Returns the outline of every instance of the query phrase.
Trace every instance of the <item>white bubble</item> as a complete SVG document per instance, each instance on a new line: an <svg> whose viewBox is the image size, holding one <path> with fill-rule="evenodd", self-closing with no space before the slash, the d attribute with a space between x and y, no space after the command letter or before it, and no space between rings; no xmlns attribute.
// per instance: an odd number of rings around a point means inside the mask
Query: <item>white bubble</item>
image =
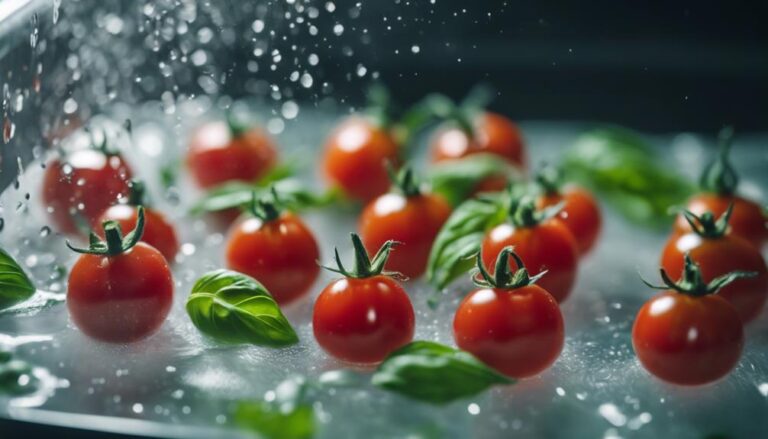
<svg viewBox="0 0 768 439"><path fill-rule="evenodd" d="M313 78L309 73L305 73L301 76L300 81L301 85L306 88L310 88L313 84Z"/></svg>
<svg viewBox="0 0 768 439"><path fill-rule="evenodd" d="M272 134L278 134L282 133L285 127L284 121L280 118L271 118L267 123L267 130Z"/></svg>
<svg viewBox="0 0 768 439"><path fill-rule="evenodd" d="M357 76L362 77L367 73L367 68L361 64L359 64L356 70Z"/></svg>
<svg viewBox="0 0 768 439"><path fill-rule="evenodd" d="M336 8L335 4L332 2L327 2L325 5L326 10L329 12L334 12Z"/></svg>
<svg viewBox="0 0 768 439"><path fill-rule="evenodd" d="M253 22L252 27L252 28L255 33L259 33L263 31L265 26L265 25L264 21L258 19Z"/></svg>
<svg viewBox="0 0 768 439"><path fill-rule="evenodd" d="M344 31L344 28L342 24L338 23L335 26L334 24L333 30L334 34L338 36L342 35Z"/></svg>
<svg viewBox="0 0 768 439"><path fill-rule="evenodd" d="M411 48L411 52L415 54L416 54L420 52L420 47L417 45L413 45Z"/></svg>
<svg viewBox="0 0 768 439"><path fill-rule="evenodd" d="M294 118L298 115L299 111L299 106L293 101L288 101L283 104L281 109L281 113L284 118L289 120Z"/></svg>
<svg viewBox="0 0 768 439"><path fill-rule="evenodd" d="M316 54L313 53L308 56L308 61L310 65L317 65L319 62L319 58L317 54Z"/></svg>

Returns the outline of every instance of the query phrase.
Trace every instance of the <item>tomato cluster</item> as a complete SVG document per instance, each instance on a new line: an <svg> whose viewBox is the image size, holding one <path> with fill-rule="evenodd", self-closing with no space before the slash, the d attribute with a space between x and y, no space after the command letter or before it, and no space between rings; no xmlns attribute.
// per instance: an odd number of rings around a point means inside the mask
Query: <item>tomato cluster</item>
<svg viewBox="0 0 768 439"><path fill-rule="evenodd" d="M768 297L768 268L760 250L766 240L766 220L758 204L735 195L738 177L728 159L731 142L732 130L726 127L721 133L721 148L719 154L705 169L701 178L702 192L693 196L677 218L671 235L662 252L660 264L665 291L647 302L638 313L633 330L633 346L642 365L653 374L668 382L684 385L700 385L720 379L732 370L738 362L744 342L743 326L756 318L761 312ZM668 275L681 273L679 281L675 283Z"/></svg>

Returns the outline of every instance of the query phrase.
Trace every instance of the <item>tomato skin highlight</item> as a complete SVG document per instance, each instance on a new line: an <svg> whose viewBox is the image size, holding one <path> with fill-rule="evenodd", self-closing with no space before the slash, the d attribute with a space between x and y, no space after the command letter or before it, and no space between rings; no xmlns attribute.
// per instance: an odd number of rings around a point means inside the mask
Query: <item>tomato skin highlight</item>
<svg viewBox="0 0 768 439"><path fill-rule="evenodd" d="M691 258L699 263L704 281L709 282L715 278L733 271L753 271L757 273L756 277L737 280L721 289L718 295L731 303L745 323L754 320L760 313L768 297L768 269L760 251L741 237L731 234L716 238L704 238L692 232L681 236L673 235L666 244L661 257L661 267L673 276L678 276L683 270L684 254L689 251Z"/></svg>
<svg viewBox="0 0 768 439"><path fill-rule="evenodd" d="M172 262L179 249L179 244L175 229L162 213L145 207L145 224L141 240L160 251L168 262ZM138 214L136 206L121 204L111 206L111 207L104 211L96 223L92 224L100 237L104 239L104 233L100 226L103 222L111 220L119 223L122 231L126 233L136 228Z"/></svg>
<svg viewBox="0 0 768 439"><path fill-rule="evenodd" d="M542 209L563 202L563 207L556 217L563 222L573 235L576 240L578 249L581 255L587 254L593 247L599 235L602 225L602 217L598 203L589 191L576 187L568 187L563 190L561 194L543 195L537 199L537 208Z"/></svg>
<svg viewBox="0 0 768 439"><path fill-rule="evenodd" d="M733 211L729 221L731 233L740 236L759 249L768 242L768 229L766 225L768 220L763 213L760 205L754 202L738 196L728 196L709 193L702 193L693 197L688 201L686 209L698 216L710 211L718 219L728 208L733 202ZM682 234L691 232L691 227L682 215L678 215L674 224L675 233Z"/></svg>
<svg viewBox="0 0 768 439"><path fill-rule="evenodd" d="M424 273L431 248L437 233L450 215L451 207L441 196L434 194L425 194L408 197L398 193L388 193L377 198L367 205L361 213L359 231L367 251L373 255L388 239L402 243L393 250L386 264L387 270L398 272L410 278L417 278Z"/></svg>
<svg viewBox="0 0 768 439"><path fill-rule="evenodd" d="M313 234L300 218L293 214L284 211L277 219L265 222L258 218L247 216L233 225L229 232L225 253L228 268L251 276L261 282L280 305L285 305L304 295L316 280L320 269L317 263L319 256L319 249Z"/></svg>
<svg viewBox="0 0 768 439"><path fill-rule="evenodd" d="M394 280L386 276L378 275L364 279L344 278L333 281L320 293L315 304L313 316L313 329L316 340L323 349L334 357L353 363L376 363L382 361L387 355L411 341L413 337L415 316L411 302L403 288Z"/></svg>
<svg viewBox="0 0 768 439"><path fill-rule="evenodd" d="M49 218L59 231L73 235L82 234L74 213L82 215L83 222L82 226L86 228L95 221L104 210L129 194L128 182L132 175L131 169L120 155L107 155L96 149L81 149L69 153L65 159L56 159L47 164L43 177L42 198L44 205L49 209Z"/></svg>
<svg viewBox="0 0 768 439"><path fill-rule="evenodd" d="M173 297L173 281L169 267L163 255L156 249L140 241L136 246L122 254L111 256L85 254L80 256L70 271L67 296L67 305L71 317L76 326L88 336L103 341L117 343L127 343L142 339L156 332L165 320L171 308Z"/></svg>
<svg viewBox="0 0 768 439"><path fill-rule="evenodd" d="M536 375L549 367L559 356L564 344L564 325L562 315L556 300L542 288L534 284L511 290L492 288L482 288L474 291L464 298L456 312L453 323L454 338L458 347L471 353L490 366L508 376L515 378L523 378Z"/></svg>
<svg viewBox="0 0 768 439"><path fill-rule="evenodd" d="M576 241L568 228L558 219L552 218L532 227L517 227L507 222L497 226L487 233L483 241L481 254L483 262L486 266L493 267L501 250L508 246L513 246L515 251L520 257L531 274L537 274L547 269L547 273L537 284L548 292L559 302L563 302L569 295L575 282L578 262L578 253Z"/></svg>
<svg viewBox="0 0 768 439"><path fill-rule="evenodd" d="M498 155L513 164L521 168L526 168L526 156L525 147L522 135L516 124L506 117L492 112L485 112L475 119L474 124L475 135L473 139L469 138L465 132L452 124L440 127L431 142L432 160L436 162L449 159L457 159L475 153L490 153Z"/></svg>
<svg viewBox="0 0 768 439"><path fill-rule="evenodd" d="M364 118L354 116L345 120L334 130L326 141L322 161L322 169L325 177L332 185L341 189L347 195L359 201L368 201L387 192L390 187L390 181L386 168L388 162L395 166L399 165L399 148L389 133L378 127L372 122Z"/></svg>
<svg viewBox="0 0 768 439"><path fill-rule="evenodd" d="M739 361L744 342L743 326L735 308L723 298L718 295L695 297L671 291L665 291L645 303L638 313L632 331L633 347L642 365L652 374L665 381L680 385L699 385L709 383L721 378L731 371Z"/></svg>
<svg viewBox="0 0 768 439"><path fill-rule="evenodd" d="M203 188L210 188L231 181L253 182L257 180L273 167L277 160L277 150L271 138L260 128L253 128L238 135L234 135L228 125L222 121L207 123L197 130L192 136L186 158L188 167L192 176L198 185Z"/></svg>

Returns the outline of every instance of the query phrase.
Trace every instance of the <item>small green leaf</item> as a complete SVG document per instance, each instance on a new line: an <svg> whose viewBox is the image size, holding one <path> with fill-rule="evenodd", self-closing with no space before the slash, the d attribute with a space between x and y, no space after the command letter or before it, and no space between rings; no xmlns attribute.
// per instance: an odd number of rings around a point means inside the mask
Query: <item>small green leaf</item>
<svg viewBox="0 0 768 439"><path fill-rule="evenodd" d="M628 130L617 128L603 128L590 131L581 135L573 146L566 152L562 166L566 179L578 181L596 191L625 217L640 224L652 226L667 226L671 220L670 209L683 203L695 191L695 186L679 174L664 166L665 160L659 158L646 142L638 135Z"/></svg>
<svg viewBox="0 0 768 439"><path fill-rule="evenodd" d="M512 384L514 381L490 368L467 352L429 341L415 341L392 353L379 367L372 378L372 384L399 393L411 398L435 404L442 404L477 394L495 384Z"/></svg>
<svg viewBox="0 0 768 439"><path fill-rule="evenodd" d="M519 181L523 178L519 170L504 160L500 160L496 155L483 153L470 155L459 160L446 160L433 165L428 174L426 179L431 185L432 191L441 194L454 206L458 205L469 197L483 180L489 177L503 176L512 181Z"/></svg>
<svg viewBox="0 0 768 439"><path fill-rule="evenodd" d="M284 381L274 390L275 398L270 401L241 401L237 404L234 415L234 422L242 428L255 432L264 437L271 439L307 439L313 436L315 427L314 422L315 417L313 407L306 401L305 394L307 383L302 377L293 377Z"/></svg>
<svg viewBox="0 0 768 439"><path fill-rule="evenodd" d="M25 361L14 359L12 353L0 350L0 395L4 394L16 396L35 392L39 386L39 381L33 374L32 366Z"/></svg>
<svg viewBox="0 0 768 439"><path fill-rule="evenodd" d="M16 261L4 250L0 248L0 309L5 309L28 299L35 293L36 289L30 279Z"/></svg>
<svg viewBox="0 0 768 439"><path fill-rule="evenodd" d="M458 277L471 270L474 265L473 255L479 251L482 240L486 232L494 226L502 222L506 214L505 207L507 194L503 193L485 194L481 198L467 200L455 209L438 234L432 247L427 266L427 279L436 289L441 290Z"/></svg>
<svg viewBox="0 0 768 439"><path fill-rule="evenodd" d="M228 343L247 343L261 346L282 347L298 342L297 335L275 301L265 288L255 279L237 272L221 269L204 274L195 284L186 304L187 311L194 325L203 333L217 340Z"/></svg>

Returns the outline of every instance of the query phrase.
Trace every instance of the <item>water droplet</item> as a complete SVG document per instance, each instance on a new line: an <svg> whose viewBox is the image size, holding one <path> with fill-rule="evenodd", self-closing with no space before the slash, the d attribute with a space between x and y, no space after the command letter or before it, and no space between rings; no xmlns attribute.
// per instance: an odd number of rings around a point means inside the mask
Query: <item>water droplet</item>
<svg viewBox="0 0 768 439"><path fill-rule="evenodd" d="M305 73L301 76L300 81L301 85L306 88L310 88L312 86L313 82L313 78L309 73Z"/></svg>
<svg viewBox="0 0 768 439"><path fill-rule="evenodd" d="M133 412L139 414L143 413L144 409L143 405L139 403L135 403L134 405L133 403L132 410Z"/></svg>
<svg viewBox="0 0 768 439"><path fill-rule="evenodd" d="M53 23L56 24L57 23L59 18L60 12L61 0L53 0L53 17L52 15Z"/></svg>
<svg viewBox="0 0 768 439"><path fill-rule="evenodd" d="M333 33L338 36L342 35L344 31L344 27L342 24L338 23L334 25L333 29Z"/></svg>
<svg viewBox="0 0 768 439"><path fill-rule="evenodd" d="M252 25L252 28L255 33L259 33L263 31L265 26L265 25L264 21L260 20L255 20Z"/></svg>
<svg viewBox="0 0 768 439"><path fill-rule="evenodd" d="M40 237L45 237L49 236L51 232L51 228L49 226L45 225L40 230Z"/></svg>
<svg viewBox="0 0 768 439"><path fill-rule="evenodd" d="M316 54L313 53L308 56L308 61L310 65L314 66L318 64L319 62L319 58L317 54Z"/></svg>
<svg viewBox="0 0 768 439"><path fill-rule="evenodd" d="M420 51L420 46L416 45L413 45L411 48L411 52L415 54L419 53Z"/></svg>
<svg viewBox="0 0 768 439"><path fill-rule="evenodd" d="M336 8L335 4L332 2L326 2L325 7L328 12L334 12Z"/></svg>
<svg viewBox="0 0 768 439"><path fill-rule="evenodd" d="M282 105L281 112L284 118L289 120L294 118L298 115L299 111L299 106L295 102L291 101L287 101Z"/></svg>
<svg viewBox="0 0 768 439"><path fill-rule="evenodd" d="M475 403L470 403L472 404L469 404L467 409L470 414L472 415L476 415L480 413L480 409L479 405Z"/></svg>

